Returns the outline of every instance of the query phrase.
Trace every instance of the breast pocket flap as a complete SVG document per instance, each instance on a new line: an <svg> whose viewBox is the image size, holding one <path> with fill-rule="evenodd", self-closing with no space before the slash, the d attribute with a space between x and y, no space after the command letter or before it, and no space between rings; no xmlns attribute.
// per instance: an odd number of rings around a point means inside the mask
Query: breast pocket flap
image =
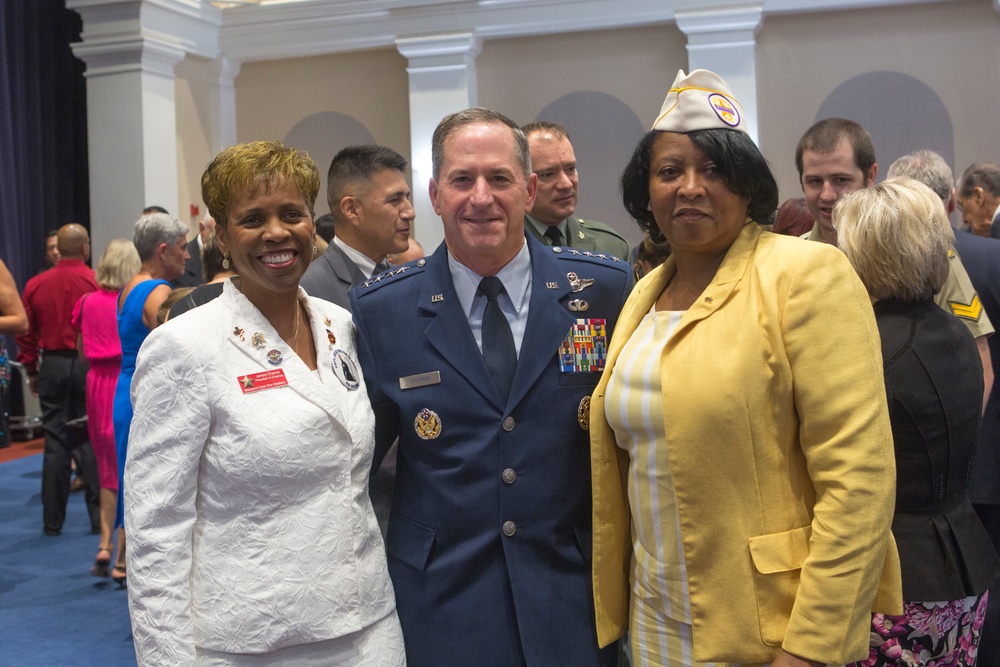
<svg viewBox="0 0 1000 667"><path fill-rule="evenodd" d="M392 516L389 524L386 542L386 548L389 555L420 571L424 570L434 542L435 534L433 529L420 525L400 516Z"/></svg>

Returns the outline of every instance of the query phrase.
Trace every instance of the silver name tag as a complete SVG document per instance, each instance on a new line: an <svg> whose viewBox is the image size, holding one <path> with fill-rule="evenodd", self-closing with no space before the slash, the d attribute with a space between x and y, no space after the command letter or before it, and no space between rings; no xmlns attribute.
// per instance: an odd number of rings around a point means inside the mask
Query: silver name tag
<svg viewBox="0 0 1000 667"><path fill-rule="evenodd" d="M438 384L440 384L441 380L439 371L432 371L434 372L423 373L400 378L399 381L400 388L403 390Z"/></svg>

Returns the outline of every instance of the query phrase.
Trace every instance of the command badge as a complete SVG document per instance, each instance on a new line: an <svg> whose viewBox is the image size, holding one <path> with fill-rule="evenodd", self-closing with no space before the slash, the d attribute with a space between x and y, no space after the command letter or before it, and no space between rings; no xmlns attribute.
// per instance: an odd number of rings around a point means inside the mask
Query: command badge
<svg viewBox="0 0 1000 667"><path fill-rule="evenodd" d="M591 396L587 395L580 400L577 414L579 426L585 431L589 431L590 423L590 416Z"/></svg>
<svg viewBox="0 0 1000 667"><path fill-rule="evenodd" d="M435 439L440 435L442 428L442 423L437 413L431 410L424 408L419 412L414 421L414 427L417 434L421 439L426 440Z"/></svg>

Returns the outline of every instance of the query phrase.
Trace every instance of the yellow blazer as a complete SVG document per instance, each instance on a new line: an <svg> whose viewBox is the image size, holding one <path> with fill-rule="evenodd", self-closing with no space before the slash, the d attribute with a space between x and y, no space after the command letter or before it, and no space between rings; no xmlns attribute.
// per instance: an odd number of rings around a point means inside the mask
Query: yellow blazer
<svg viewBox="0 0 1000 667"><path fill-rule="evenodd" d="M779 649L828 664L842 664L868 657L870 610L902 614L898 554L890 532L895 496L895 467L877 327L867 293L843 254L831 246L762 232L757 223L749 223L731 247L711 284L683 317L661 357L664 418L689 584L695 660L763 663L774 659ZM627 630L631 540L626 488L628 454L617 447L605 414L605 391L620 350L675 272L673 257L637 285L623 309L609 348L607 365L593 396L591 412L594 553L593 566L595 610L599 642L605 646Z"/></svg>

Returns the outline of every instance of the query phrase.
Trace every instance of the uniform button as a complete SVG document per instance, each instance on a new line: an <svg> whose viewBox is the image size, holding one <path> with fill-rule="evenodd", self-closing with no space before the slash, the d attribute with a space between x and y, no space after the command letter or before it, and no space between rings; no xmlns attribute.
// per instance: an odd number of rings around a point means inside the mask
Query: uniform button
<svg viewBox="0 0 1000 667"><path fill-rule="evenodd" d="M512 468L507 468L502 471L501 477L503 482L507 484L511 484L515 481L516 477L516 473Z"/></svg>
<svg viewBox="0 0 1000 667"><path fill-rule="evenodd" d="M505 521L502 527L502 531L505 536L510 537L514 535L516 531L516 524L512 521Z"/></svg>
<svg viewBox="0 0 1000 667"><path fill-rule="evenodd" d="M504 419L502 423L502 427L504 430L509 432L513 430L515 425L515 419L511 416L509 416Z"/></svg>

